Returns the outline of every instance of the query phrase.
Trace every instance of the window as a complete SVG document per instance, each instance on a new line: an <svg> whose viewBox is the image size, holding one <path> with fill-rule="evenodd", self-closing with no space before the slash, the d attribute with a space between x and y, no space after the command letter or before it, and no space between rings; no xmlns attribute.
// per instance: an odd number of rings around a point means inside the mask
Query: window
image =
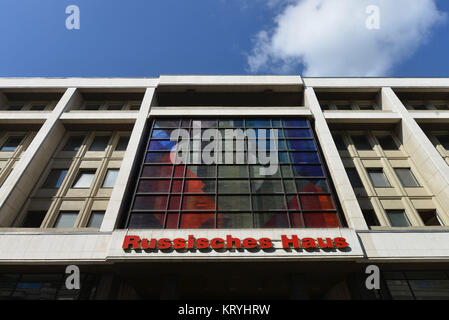
<svg viewBox="0 0 449 320"><path fill-rule="evenodd" d="M106 148L110 139L110 136L96 136L93 141L89 149L89 151L104 151Z"/></svg>
<svg viewBox="0 0 449 320"><path fill-rule="evenodd" d="M416 110L428 110L427 106L425 105L413 105L413 109Z"/></svg>
<svg viewBox="0 0 449 320"><path fill-rule="evenodd" d="M107 110L122 110L123 106L124 105L108 105Z"/></svg>
<svg viewBox="0 0 449 320"><path fill-rule="evenodd" d="M351 137L354 143L355 148L358 150L372 150L372 147L369 142L366 136L358 135L357 136L353 136Z"/></svg>
<svg viewBox="0 0 449 320"><path fill-rule="evenodd" d="M444 148L445 150L449 150L449 136L437 136L438 140Z"/></svg>
<svg viewBox="0 0 449 320"><path fill-rule="evenodd" d="M92 211L87 227L90 228L100 228L102 222L105 214L105 211Z"/></svg>
<svg viewBox="0 0 449 320"><path fill-rule="evenodd" d="M78 176L75 181L75 182L72 187L73 188L90 188L91 185L95 175L96 170L82 170L78 175Z"/></svg>
<svg viewBox="0 0 449 320"><path fill-rule="evenodd" d="M368 174L372 183L374 187L379 188L391 187L391 186L387 178L384 173L382 168L375 168L373 169L368 169Z"/></svg>
<svg viewBox="0 0 449 320"><path fill-rule="evenodd" d="M0 149L0 151L4 151L9 152L15 151L18 146L19 146L21 142L24 138L24 136L9 136L6 141Z"/></svg>
<svg viewBox="0 0 449 320"><path fill-rule="evenodd" d="M67 173L67 169L53 169L51 171L43 185L44 188L59 188L61 185Z"/></svg>
<svg viewBox="0 0 449 320"><path fill-rule="evenodd" d="M115 149L115 151L126 151L130 136L121 136L119 139L119 140Z"/></svg>
<svg viewBox="0 0 449 320"><path fill-rule="evenodd" d="M449 106L446 104L440 104L438 105L434 105L434 107L438 110L449 110Z"/></svg>
<svg viewBox="0 0 449 320"><path fill-rule="evenodd" d="M354 168L346 168L346 171L350 180L351 184L353 188L362 188L364 187L359 175L358 174L357 170Z"/></svg>
<svg viewBox="0 0 449 320"><path fill-rule="evenodd" d="M32 105L30 108L31 111L41 111L45 109L46 107L46 105Z"/></svg>
<svg viewBox="0 0 449 320"><path fill-rule="evenodd" d="M128 108L131 110L140 110L140 105L132 105Z"/></svg>
<svg viewBox="0 0 449 320"><path fill-rule="evenodd" d="M425 226L440 226L442 225L440 221L439 220L436 210L418 210L418 213L422 220Z"/></svg>
<svg viewBox="0 0 449 320"><path fill-rule="evenodd" d="M23 109L23 105L12 105L8 107L8 111L19 111Z"/></svg>
<svg viewBox="0 0 449 320"><path fill-rule="evenodd" d="M420 185L410 169L408 168L396 168L394 169L401 183L404 187L420 187Z"/></svg>
<svg viewBox="0 0 449 320"><path fill-rule="evenodd" d="M380 224L377 218L375 211L371 209L367 209L369 210L362 210L362 213L364 217L366 222L369 227L374 226L380 226Z"/></svg>
<svg viewBox="0 0 449 320"><path fill-rule="evenodd" d="M85 106L85 110L96 111L96 110L100 110L101 106L101 104L88 104Z"/></svg>
<svg viewBox="0 0 449 320"><path fill-rule="evenodd" d="M379 142L379 143L383 150L398 150L398 147L392 136L378 136L377 139Z"/></svg>
<svg viewBox="0 0 449 320"><path fill-rule="evenodd" d="M352 106L350 105L337 105L336 108L337 106L337 110L352 110Z"/></svg>
<svg viewBox="0 0 449 320"><path fill-rule="evenodd" d="M248 228L331 228L343 226L337 207L337 204L325 170L312 126L306 118L286 118L236 119L228 118L196 120L198 119L153 119L148 135L147 148L141 156L141 162L136 181L136 193L132 195L130 209L126 227L131 228L171 229ZM261 163L249 163L246 156L239 164L235 157L231 163L217 163L207 164L200 158L199 163L171 162L170 151L176 146L176 142L170 140L171 132L178 128L193 129L201 124L202 128L254 130L277 129L279 134L279 165L272 175L261 175ZM248 144L253 142L243 138L243 152L248 153ZM203 143L201 149L210 143ZM190 140L192 144L194 140L191 135Z"/></svg>
<svg viewBox="0 0 449 320"><path fill-rule="evenodd" d="M410 225L409 221L406 215L404 210L387 210L387 212L386 212L392 227L409 227Z"/></svg>
<svg viewBox="0 0 449 320"><path fill-rule="evenodd" d="M344 142L343 137L340 135L334 135L333 137L338 150L342 151L346 150L346 146Z"/></svg>
<svg viewBox="0 0 449 320"><path fill-rule="evenodd" d="M107 172L105 179L103 183L102 188L113 188L119 171L119 169L108 169Z"/></svg>
<svg viewBox="0 0 449 320"><path fill-rule="evenodd" d="M73 228L75 224L78 215L78 211L60 211L59 215L55 223L54 228Z"/></svg>
<svg viewBox="0 0 449 320"><path fill-rule="evenodd" d="M80 148L85 138L85 136L70 136L65 145L63 149L63 151L78 151Z"/></svg>
<svg viewBox="0 0 449 320"><path fill-rule="evenodd" d="M44 219L47 212L45 211L29 211L26 216L23 222L22 223L21 227L26 228L38 228L41 226L43 219Z"/></svg>
<svg viewBox="0 0 449 320"><path fill-rule="evenodd" d="M360 110L374 110L374 106L372 105L359 105Z"/></svg>

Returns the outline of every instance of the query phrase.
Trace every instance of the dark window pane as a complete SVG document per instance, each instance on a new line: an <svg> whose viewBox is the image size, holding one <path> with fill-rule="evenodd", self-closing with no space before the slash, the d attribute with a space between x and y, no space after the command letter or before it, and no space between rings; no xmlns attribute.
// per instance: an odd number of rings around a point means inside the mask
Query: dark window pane
<svg viewBox="0 0 449 320"><path fill-rule="evenodd" d="M346 168L346 171L348 175L350 181L353 188L362 188L364 187L359 175L358 174L357 170L354 168Z"/></svg>
<svg viewBox="0 0 449 320"><path fill-rule="evenodd" d="M89 151L104 151L106 148L110 139L110 136L96 136L93 141L89 149Z"/></svg>
<svg viewBox="0 0 449 320"><path fill-rule="evenodd" d="M336 108L337 106L337 110L352 110L352 106L350 105L337 105Z"/></svg>
<svg viewBox="0 0 449 320"><path fill-rule="evenodd" d="M441 224L438 218L438 216L436 210L418 210L418 213L422 220L425 226L441 226Z"/></svg>
<svg viewBox="0 0 449 320"><path fill-rule="evenodd" d="M144 166L141 177L171 177L173 169L173 166Z"/></svg>
<svg viewBox="0 0 449 320"><path fill-rule="evenodd" d="M305 119L291 119L289 120L283 120L283 126L286 127L308 127L308 121Z"/></svg>
<svg viewBox="0 0 449 320"><path fill-rule="evenodd" d="M216 177L216 167L212 165L213 166L201 165L196 166L194 165L188 165L187 168L186 177L191 178L192 178Z"/></svg>
<svg viewBox="0 0 449 320"><path fill-rule="evenodd" d="M167 196L136 196L133 208L135 210L165 210L167 205Z"/></svg>
<svg viewBox="0 0 449 320"><path fill-rule="evenodd" d="M320 160L318 156L318 153L314 152L290 152L291 162L294 163L304 163L309 164L307 163L313 164L320 163Z"/></svg>
<svg viewBox="0 0 449 320"><path fill-rule="evenodd" d="M85 138L85 136L70 136L65 145L63 149L63 151L78 151L80 148Z"/></svg>
<svg viewBox="0 0 449 320"><path fill-rule="evenodd" d="M81 170L81 171L78 175L72 187L73 188L90 188L95 175L96 170Z"/></svg>
<svg viewBox="0 0 449 320"><path fill-rule="evenodd" d="M374 226L380 226L380 224L377 218L376 214L374 210L362 210L363 215L367 224L369 227Z"/></svg>
<svg viewBox="0 0 449 320"><path fill-rule="evenodd" d="M46 105L33 105L30 107L30 111L41 111L45 109L46 107Z"/></svg>
<svg viewBox="0 0 449 320"><path fill-rule="evenodd" d="M228 210L237 210L244 211L251 210L250 205L250 197L246 195L230 196L218 195L218 209L223 211Z"/></svg>
<svg viewBox="0 0 449 320"><path fill-rule="evenodd" d="M297 151L312 151L316 150L313 140L287 140L288 147L290 150Z"/></svg>
<svg viewBox="0 0 449 320"><path fill-rule="evenodd" d="M49 174L46 180L43 185L44 188L59 188L61 185L67 173L67 169L53 169Z"/></svg>
<svg viewBox="0 0 449 320"><path fill-rule="evenodd" d="M382 149L387 150L397 150L399 149L397 145L392 136L378 136L377 138Z"/></svg>
<svg viewBox="0 0 449 320"><path fill-rule="evenodd" d="M131 137L127 136L121 136L119 139L119 140L115 149L117 151L126 151L128 145L129 139Z"/></svg>
<svg viewBox="0 0 449 320"><path fill-rule="evenodd" d="M449 136L437 136L438 139L441 144L444 148L445 150L449 150Z"/></svg>
<svg viewBox="0 0 449 320"><path fill-rule="evenodd" d="M295 177L323 177L324 175L323 168L319 165L294 165L293 168L294 173Z"/></svg>
<svg viewBox="0 0 449 320"><path fill-rule="evenodd" d="M124 105L108 105L107 110L122 110L123 106Z"/></svg>
<svg viewBox="0 0 449 320"><path fill-rule="evenodd" d="M221 178L243 178L248 177L248 170L247 166L229 165L219 165L218 168L218 177Z"/></svg>
<svg viewBox="0 0 449 320"><path fill-rule="evenodd" d="M85 110L99 110L101 106L100 104L89 104L85 106Z"/></svg>
<svg viewBox="0 0 449 320"><path fill-rule="evenodd" d="M45 211L29 211L26 216L23 222L22 223L21 227L26 228L38 228L41 226L43 219L44 219L47 212Z"/></svg>
<svg viewBox="0 0 449 320"><path fill-rule="evenodd" d="M249 193L249 185L248 180L219 180L218 183L218 192L221 193Z"/></svg>
<svg viewBox="0 0 449 320"><path fill-rule="evenodd" d="M19 146L21 142L24 138L24 136L9 136L6 141L1 148L0 151L6 151L8 152L15 151L18 146Z"/></svg>
<svg viewBox="0 0 449 320"><path fill-rule="evenodd" d="M359 105L360 110L374 110L374 106L372 105Z"/></svg>
<svg viewBox="0 0 449 320"><path fill-rule="evenodd" d="M297 189L299 193L330 193L330 189L325 179L297 179L296 182Z"/></svg>
<svg viewBox="0 0 449 320"><path fill-rule="evenodd" d="M372 150L372 147L369 142L368 139L364 136L358 135L360 136L352 136L352 139L354 143L355 148L358 150Z"/></svg>
<svg viewBox="0 0 449 320"><path fill-rule="evenodd" d="M269 180L266 179L262 180L252 180L251 183L252 192L261 194L264 193L283 193L283 190L281 180Z"/></svg>
<svg viewBox="0 0 449 320"><path fill-rule="evenodd" d="M404 187L418 187L420 186L417 180L410 169L408 168L396 168L394 169L401 183Z"/></svg>
<svg viewBox="0 0 449 320"><path fill-rule="evenodd" d="M344 142L343 137L340 135L334 135L333 137L338 150L342 151L346 150L346 146Z"/></svg>
<svg viewBox="0 0 449 320"><path fill-rule="evenodd" d="M73 228L78 215L78 211L60 211L59 215L55 223L54 228Z"/></svg>
<svg viewBox="0 0 449 320"><path fill-rule="evenodd" d="M242 213L237 212L233 213L218 213L217 216L217 228L252 228L253 224L252 219L252 214L250 213Z"/></svg>
<svg viewBox="0 0 449 320"><path fill-rule="evenodd" d="M170 154L172 153L168 152L148 152L145 159L145 163L153 163L170 164L172 163Z"/></svg>
<svg viewBox="0 0 449 320"><path fill-rule="evenodd" d="M170 184L170 180L141 180L139 183L137 191L139 193L165 193L169 191Z"/></svg>
<svg viewBox="0 0 449 320"><path fill-rule="evenodd" d="M392 227L408 227L411 225L410 224L404 210L387 210L387 215L390 221Z"/></svg>
<svg viewBox="0 0 449 320"><path fill-rule="evenodd" d="M292 228L305 228L304 223L302 215L300 212L290 212L290 220Z"/></svg>
<svg viewBox="0 0 449 320"><path fill-rule="evenodd" d="M375 168L373 169L368 169L368 174L372 183L374 187L378 188L391 187L390 183L389 182L382 169L380 168Z"/></svg>
<svg viewBox="0 0 449 320"><path fill-rule="evenodd" d="M105 211L92 211L87 227L90 228L100 228L102 222L105 214Z"/></svg>
<svg viewBox="0 0 449 320"><path fill-rule="evenodd" d="M443 105L434 105L434 107L438 110L449 110L449 105L441 104Z"/></svg>
<svg viewBox="0 0 449 320"><path fill-rule="evenodd" d="M428 110L427 106L425 105L413 105L413 109L416 110Z"/></svg>
<svg viewBox="0 0 449 320"><path fill-rule="evenodd" d="M168 128L179 127L180 123L180 121L179 119L177 120L156 120L154 125L160 128Z"/></svg>
<svg viewBox="0 0 449 320"><path fill-rule="evenodd" d="M275 212L271 213L255 213L254 217L255 223L255 227L258 228L288 228L288 218L286 213L280 212Z"/></svg>
<svg viewBox="0 0 449 320"><path fill-rule="evenodd" d="M309 129L284 129L285 137L290 138L310 138L312 137L311 133Z"/></svg>
<svg viewBox="0 0 449 320"><path fill-rule="evenodd" d="M219 120L219 127L222 128L243 128L243 120Z"/></svg>
<svg viewBox="0 0 449 320"><path fill-rule="evenodd" d="M270 120L246 120L246 126L249 128L257 128L270 127Z"/></svg>
<svg viewBox="0 0 449 320"><path fill-rule="evenodd" d="M266 195L262 196L258 195L252 197L253 203L253 209L257 211L284 210L286 207L284 199L284 196L280 195Z"/></svg>
<svg viewBox="0 0 449 320"><path fill-rule="evenodd" d="M132 229L159 229L163 228L164 218L165 214L163 213L133 213L130 218L129 224L129 228Z"/></svg>
<svg viewBox="0 0 449 320"><path fill-rule="evenodd" d="M135 111L136 110L140 110L140 105L132 105L128 108L131 110Z"/></svg>
<svg viewBox="0 0 449 320"><path fill-rule="evenodd" d="M23 106L21 105L13 105L8 107L8 111L18 111L22 110Z"/></svg>

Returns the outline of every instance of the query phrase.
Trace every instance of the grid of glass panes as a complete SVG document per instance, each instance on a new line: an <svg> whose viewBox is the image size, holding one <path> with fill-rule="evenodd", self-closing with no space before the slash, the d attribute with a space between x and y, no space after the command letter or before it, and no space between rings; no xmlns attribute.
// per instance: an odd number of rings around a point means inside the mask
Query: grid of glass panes
<svg viewBox="0 0 449 320"><path fill-rule="evenodd" d="M325 171L310 122L304 118L293 119L238 119L201 120L187 119L157 119L152 122L149 138L132 201L127 224L128 228L178 228L185 229L208 228L323 228L341 227L341 223L330 184ZM170 158L171 150L175 149L178 142L170 140L171 132L176 129L187 129L190 133L191 147L194 143L194 121L196 125L201 122L201 130L210 129L218 129L224 138L226 129L242 129L245 133L254 128L257 136L259 130L277 129L278 135L278 148L279 168L274 175L266 176L260 175L261 164L248 164L247 157L249 140L245 138L245 163L236 165L236 157L233 164L217 163L209 165L185 163L173 164ZM202 147L212 142L208 140L201 143ZM270 131L265 131L268 138Z"/></svg>

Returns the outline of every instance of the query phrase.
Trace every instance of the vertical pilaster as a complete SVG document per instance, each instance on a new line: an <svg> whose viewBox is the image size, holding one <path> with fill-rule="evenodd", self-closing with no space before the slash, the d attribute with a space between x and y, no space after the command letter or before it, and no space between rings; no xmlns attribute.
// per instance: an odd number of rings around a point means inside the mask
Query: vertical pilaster
<svg viewBox="0 0 449 320"><path fill-rule="evenodd" d="M108 205L100 230L102 232L112 232L116 226L119 214L121 210L127 204L123 200L132 176L132 172L135 162L137 153L142 141L147 124L147 120L153 99L155 88L147 88L141 105L140 110L131 134L126 152L121 165Z"/></svg>
<svg viewBox="0 0 449 320"><path fill-rule="evenodd" d="M313 88L306 88L304 93L305 99L305 104L311 111L315 120L315 130L331 175L339 199L346 219L349 227L358 230L368 230L368 227L366 223L351 184L336 146L333 140L332 135L320 106Z"/></svg>

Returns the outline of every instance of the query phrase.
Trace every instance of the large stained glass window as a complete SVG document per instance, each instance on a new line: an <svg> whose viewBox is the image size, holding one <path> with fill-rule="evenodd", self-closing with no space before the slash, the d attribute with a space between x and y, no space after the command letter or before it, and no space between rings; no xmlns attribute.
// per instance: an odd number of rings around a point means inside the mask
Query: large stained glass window
<svg viewBox="0 0 449 320"><path fill-rule="evenodd" d="M164 119L152 120L148 141L132 199L129 215L126 223L128 228L156 229L241 228L332 228L343 226L332 190L310 122L306 118L264 119ZM257 158L262 154L254 152L254 148L268 156L274 161L268 163ZM210 145L216 146L210 153L213 157L213 163L204 158L204 153L211 150ZM189 157L178 157L182 144ZM261 171L270 167L274 170ZM227 135L235 132L234 136Z"/></svg>

